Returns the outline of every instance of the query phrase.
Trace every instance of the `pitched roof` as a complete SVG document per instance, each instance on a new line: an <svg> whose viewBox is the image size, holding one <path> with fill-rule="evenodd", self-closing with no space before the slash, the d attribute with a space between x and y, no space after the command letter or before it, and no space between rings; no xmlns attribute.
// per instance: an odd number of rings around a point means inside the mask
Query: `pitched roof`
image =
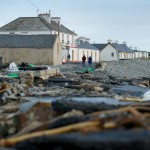
<svg viewBox="0 0 150 150"><path fill-rule="evenodd" d="M109 44L91 44L101 51L102 50Z"/></svg>
<svg viewBox="0 0 150 150"><path fill-rule="evenodd" d="M57 35L17 35L3 34L5 35L1 34L0 35L0 48L53 48L54 43L56 39Z"/></svg>
<svg viewBox="0 0 150 150"><path fill-rule="evenodd" d="M84 43L81 39L79 43L81 44L77 45L77 48L80 48L94 50L98 50L96 47L86 41Z"/></svg>
<svg viewBox="0 0 150 150"><path fill-rule="evenodd" d="M120 52L124 52L133 53L133 50L129 48L126 44L122 44L112 43L113 46Z"/></svg>
<svg viewBox="0 0 150 150"><path fill-rule="evenodd" d="M5 25L0 28L0 31L49 31L53 30L57 31L59 30L61 32L69 34L76 35L73 31L70 30L66 27L62 25L57 24L55 21L51 21L51 23L48 23L44 18L40 17L21 17Z"/></svg>
<svg viewBox="0 0 150 150"><path fill-rule="evenodd" d="M110 45L116 49L111 43L106 43L108 44L91 44L101 51L108 45Z"/></svg>

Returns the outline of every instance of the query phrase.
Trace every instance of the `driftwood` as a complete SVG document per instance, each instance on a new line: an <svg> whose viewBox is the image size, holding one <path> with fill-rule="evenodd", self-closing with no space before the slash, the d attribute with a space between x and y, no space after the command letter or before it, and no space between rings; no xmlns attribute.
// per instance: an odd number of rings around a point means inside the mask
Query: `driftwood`
<svg viewBox="0 0 150 150"><path fill-rule="evenodd" d="M37 121L33 121L32 123L25 127L16 134L14 136L22 135L25 134L38 131L50 129L56 128L68 125L77 123L86 121L90 121L90 117L84 116L84 114L80 111L73 110L73 111L66 113L60 116L58 116L54 118L51 120L45 122L41 121L43 122Z"/></svg>
<svg viewBox="0 0 150 150"><path fill-rule="evenodd" d="M85 102L69 100L62 100L64 99L60 100L54 101L51 103L53 109L56 111L61 113L65 113L70 111L74 109L77 110L79 110L85 113L85 114L90 113L97 112L95 111L110 110L117 109L121 107L124 107L122 106L111 105L104 103L97 103Z"/></svg>
<svg viewBox="0 0 150 150"><path fill-rule="evenodd" d="M53 83L60 82L58 83L62 82L75 83L79 83L79 81L71 80L64 78L50 78L49 77L48 82L55 82Z"/></svg>
<svg viewBox="0 0 150 150"><path fill-rule="evenodd" d="M80 83L80 81L76 80L71 80L64 78L48 78L50 79L43 81L45 80L41 81L37 79L36 82L36 83L41 84L43 84L45 86L52 86L56 85L66 87L66 85L70 85L68 86L72 85L70 86L74 85L72 86L77 85L81 84Z"/></svg>
<svg viewBox="0 0 150 150"><path fill-rule="evenodd" d="M67 88L75 89L79 90L83 88L85 91L93 91L102 92L103 90L103 88L98 85L82 84L78 85L69 85L63 86Z"/></svg>
<svg viewBox="0 0 150 150"><path fill-rule="evenodd" d="M48 68L46 67L21 67L17 69L21 70L25 70L23 71L30 70L34 71L39 70L46 70Z"/></svg>
<svg viewBox="0 0 150 150"><path fill-rule="evenodd" d="M144 100L141 98L131 97L127 97L117 96L116 99L123 101L129 101L138 102L142 102Z"/></svg>
<svg viewBox="0 0 150 150"><path fill-rule="evenodd" d="M0 146L5 146L5 147L14 145L25 140L31 139L31 138L56 135L63 134L75 131L79 131L83 133L88 132L92 132L104 131L110 129L126 128L130 129L139 128L139 129L144 128L149 131L150 127L150 121L146 120L150 117L146 115L149 111L149 108L147 113L147 110L143 108L142 109L146 110L142 113L139 111L137 111L141 108L137 107L133 107L129 106L130 107L123 108L116 110L111 110L99 112L92 114L91 113L90 121L83 122L81 123L77 123L70 125L65 126L50 130L41 131L28 134L16 137L12 137L7 139L4 139L0 140Z"/></svg>
<svg viewBox="0 0 150 150"><path fill-rule="evenodd" d="M52 150L57 150L55 149L64 150L125 150L149 150L150 144L150 132L148 131L139 131L119 130L111 130L109 131L97 132L85 134L77 133L73 133L60 135L45 137L41 137L29 140L19 143L15 146L16 149L23 150L28 150L26 149L35 150L44 150L49 148Z"/></svg>
<svg viewBox="0 0 150 150"><path fill-rule="evenodd" d="M99 125L99 121L89 121L91 122L87 122L75 124L59 128L58 128L51 130L47 130L39 132L37 132L29 134L23 135L18 137L14 137L6 139L1 139L0 142L0 146L7 147L12 146L18 143L19 142L32 138L37 137L50 135L54 135L61 134L77 130L81 130L85 128L94 127L98 127Z"/></svg>

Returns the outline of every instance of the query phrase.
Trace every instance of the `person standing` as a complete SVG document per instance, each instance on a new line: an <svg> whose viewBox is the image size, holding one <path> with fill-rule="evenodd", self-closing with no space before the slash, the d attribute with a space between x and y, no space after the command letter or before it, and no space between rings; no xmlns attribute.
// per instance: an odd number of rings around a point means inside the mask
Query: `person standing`
<svg viewBox="0 0 150 150"><path fill-rule="evenodd" d="M70 58L71 58L70 54L68 54L67 59L68 64L70 62Z"/></svg>
<svg viewBox="0 0 150 150"><path fill-rule="evenodd" d="M85 55L83 55L82 60L82 67L85 67L85 63L86 59Z"/></svg>
<svg viewBox="0 0 150 150"><path fill-rule="evenodd" d="M92 58L93 57L89 56L88 61L89 66L91 66L92 62Z"/></svg>

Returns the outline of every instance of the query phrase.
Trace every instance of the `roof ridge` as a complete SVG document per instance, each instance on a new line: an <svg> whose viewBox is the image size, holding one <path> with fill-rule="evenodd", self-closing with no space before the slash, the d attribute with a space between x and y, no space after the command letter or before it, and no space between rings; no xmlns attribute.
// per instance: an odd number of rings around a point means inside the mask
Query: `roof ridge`
<svg viewBox="0 0 150 150"><path fill-rule="evenodd" d="M61 26L65 28L71 32L72 32L72 34L78 35L65 26L61 24Z"/></svg>

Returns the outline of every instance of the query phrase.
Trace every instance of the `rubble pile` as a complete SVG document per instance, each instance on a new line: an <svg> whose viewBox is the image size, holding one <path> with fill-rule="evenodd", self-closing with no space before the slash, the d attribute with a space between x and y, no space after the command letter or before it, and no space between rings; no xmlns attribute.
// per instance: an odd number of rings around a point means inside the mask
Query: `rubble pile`
<svg viewBox="0 0 150 150"><path fill-rule="evenodd" d="M104 66L102 65L98 68L81 68L80 66L72 64L66 64L68 65L63 65L59 68L50 67L45 69L45 66L40 68L39 66L33 69L33 67L25 66L26 70L20 70L16 72L17 76L13 77L7 76L6 73L1 73L0 84L0 147L17 150L34 149L40 150L48 147L53 150L60 149L96 149L94 150L103 149L107 149L111 150L118 149L122 149L121 144L127 149L139 149L147 150L150 145L148 138L150 137L149 128L150 130L150 112L149 93L150 79L149 77L129 78L118 78L107 73ZM142 89L141 91L128 90L120 89L117 87L125 87L127 86ZM23 111L22 106L27 108ZM137 145L134 143L141 143ZM35 100L36 97L39 100Z"/></svg>

